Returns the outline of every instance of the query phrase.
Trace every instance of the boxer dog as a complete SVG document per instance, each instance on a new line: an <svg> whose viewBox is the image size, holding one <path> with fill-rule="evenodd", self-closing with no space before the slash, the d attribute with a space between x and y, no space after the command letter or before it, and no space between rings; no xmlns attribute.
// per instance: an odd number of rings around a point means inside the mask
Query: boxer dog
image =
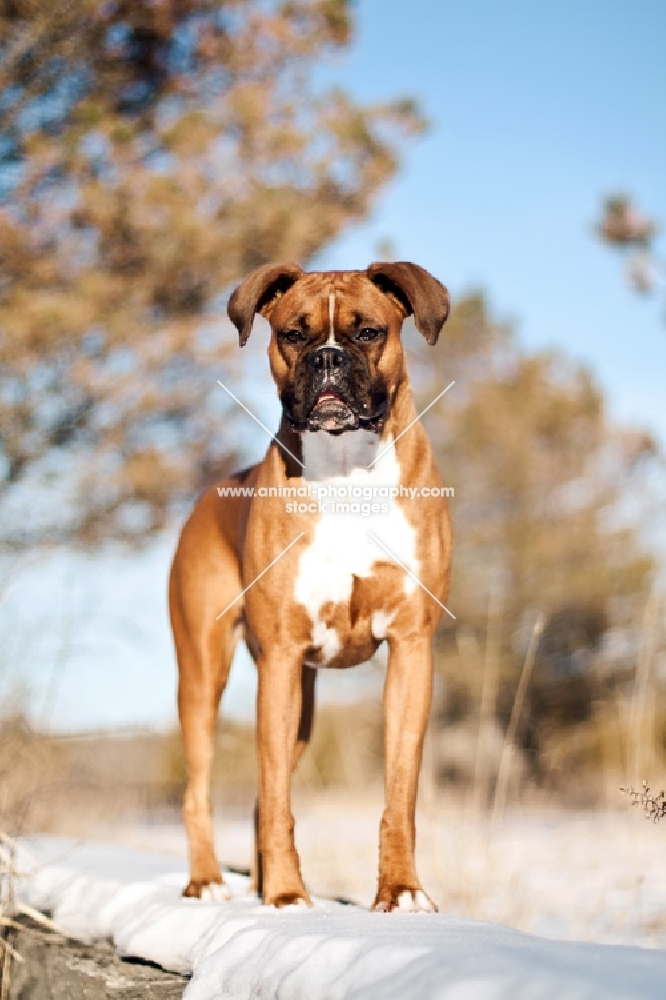
<svg viewBox="0 0 666 1000"><path fill-rule="evenodd" d="M433 665L431 643L448 592L451 534L444 493L428 439L414 408L401 340L402 322L410 315L430 346L435 344L450 309L447 289L423 268L408 262L374 263L364 271L305 272L296 264L265 265L252 272L232 294L227 310L244 346L258 312L270 322L269 363L283 409L280 427L261 462L203 494L182 531L170 578L170 612L179 668L178 707L188 769L183 811L189 846L190 880L183 895L211 899L228 897L214 850L209 787L218 708L238 638L243 636L258 668L257 741L259 779L254 883L265 904L281 907L296 903L311 905L296 852L290 794L292 772L311 736L316 670L348 668L367 660L386 639L389 653L384 692L385 803L381 820L378 886L374 910L434 910L415 869L415 808L423 742L431 701Z"/></svg>

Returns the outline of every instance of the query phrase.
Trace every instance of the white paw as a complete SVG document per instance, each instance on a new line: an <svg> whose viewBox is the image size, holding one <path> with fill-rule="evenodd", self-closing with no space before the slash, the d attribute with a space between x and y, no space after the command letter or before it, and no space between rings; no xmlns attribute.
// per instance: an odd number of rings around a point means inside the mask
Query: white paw
<svg viewBox="0 0 666 1000"><path fill-rule="evenodd" d="M225 884L215 883L211 883L201 890L201 901L217 903L227 901L231 899L231 894L228 888Z"/></svg>
<svg viewBox="0 0 666 1000"><path fill-rule="evenodd" d="M402 892L398 898L398 910L405 912L435 912L435 908L433 904L422 890L418 890L415 894L409 891Z"/></svg>
<svg viewBox="0 0 666 1000"><path fill-rule="evenodd" d="M298 911L309 911L312 907L304 898L297 898L291 902L285 903L277 903L262 904L262 910L270 910L279 913Z"/></svg>
<svg viewBox="0 0 666 1000"><path fill-rule="evenodd" d="M306 901L302 898L298 898L293 902L286 905L281 908L284 910L308 910L311 908Z"/></svg>
<svg viewBox="0 0 666 1000"><path fill-rule="evenodd" d="M379 912L397 912L412 913L423 912L432 913L436 912L437 908L428 897L423 890L418 890L414 892L410 890L404 890L398 896L396 902L381 902L375 906L375 910Z"/></svg>

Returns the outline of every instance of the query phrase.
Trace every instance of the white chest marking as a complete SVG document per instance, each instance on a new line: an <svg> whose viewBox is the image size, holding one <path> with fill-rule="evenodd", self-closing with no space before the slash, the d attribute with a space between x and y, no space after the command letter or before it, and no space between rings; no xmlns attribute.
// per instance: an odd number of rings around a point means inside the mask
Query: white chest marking
<svg viewBox="0 0 666 1000"><path fill-rule="evenodd" d="M415 532L395 500L389 496L390 488L400 486L400 469L395 450L390 447L371 468L366 467L386 444L371 432L359 430L334 436L323 431L303 433L302 440L305 465L304 478L313 486L335 488L339 495L320 498L325 510L319 514L312 541L300 556L294 590L295 599L305 606L312 621L312 644L321 647L324 661L330 661L341 649L341 638L333 628L328 628L320 616L323 604L348 602L352 593L353 576L370 577L375 563L389 561L389 557L369 536L369 532L376 535L387 547L415 576L419 575ZM372 634L379 640L384 638L393 616L385 609L378 608L372 615ZM412 593L417 584L404 573L403 586L405 595ZM371 509L374 503L382 509L373 513ZM340 496L345 488L352 495ZM339 507L349 505L343 513Z"/></svg>
<svg viewBox="0 0 666 1000"><path fill-rule="evenodd" d="M329 326L329 336L326 345L336 345L334 326L335 312L335 292L330 292L328 298Z"/></svg>
<svg viewBox="0 0 666 1000"><path fill-rule="evenodd" d="M371 629L373 637L378 640L382 640L386 638L388 628L392 622L394 615L390 613L380 610L372 612L371 623Z"/></svg>

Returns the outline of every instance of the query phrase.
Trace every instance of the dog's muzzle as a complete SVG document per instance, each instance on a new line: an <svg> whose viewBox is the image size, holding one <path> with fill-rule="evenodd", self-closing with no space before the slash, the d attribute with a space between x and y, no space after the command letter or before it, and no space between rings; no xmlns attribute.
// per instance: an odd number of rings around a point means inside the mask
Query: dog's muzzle
<svg viewBox="0 0 666 1000"><path fill-rule="evenodd" d="M281 393L283 411L291 427L297 432L322 430L335 435L347 431L366 429L378 434L382 432L388 407L388 395L382 383L371 384L367 364L360 353L353 353L341 345L326 344L310 351L300 358L296 369L294 382Z"/></svg>
<svg viewBox="0 0 666 1000"><path fill-rule="evenodd" d="M321 346L308 355L309 397L312 402L307 419L307 429L313 431L322 430L334 433L359 428L359 418L350 404L352 394L349 379L351 363L348 352L339 346Z"/></svg>

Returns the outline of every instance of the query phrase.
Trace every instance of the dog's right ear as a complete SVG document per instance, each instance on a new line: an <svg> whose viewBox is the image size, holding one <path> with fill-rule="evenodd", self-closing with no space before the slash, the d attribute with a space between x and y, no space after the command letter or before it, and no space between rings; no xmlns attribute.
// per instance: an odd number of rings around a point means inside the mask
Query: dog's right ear
<svg viewBox="0 0 666 1000"><path fill-rule="evenodd" d="M230 298L227 310L229 317L238 330L240 346L244 346L249 338L255 314L258 312L268 319L276 300L284 294L304 273L299 265L291 263L283 264L265 265L256 269L235 289Z"/></svg>

